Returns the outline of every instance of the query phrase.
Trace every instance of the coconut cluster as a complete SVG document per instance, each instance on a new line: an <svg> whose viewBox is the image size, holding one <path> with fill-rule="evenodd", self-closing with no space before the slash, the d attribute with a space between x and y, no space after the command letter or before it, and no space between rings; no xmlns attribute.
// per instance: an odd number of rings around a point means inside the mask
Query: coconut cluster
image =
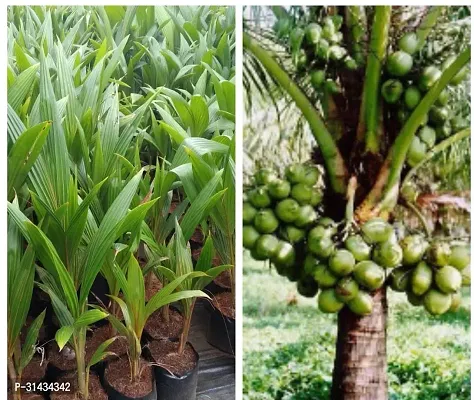
<svg viewBox="0 0 474 400"><path fill-rule="evenodd" d="M332 15L322 18L318 18L318 22L312 22L304 26L292 26L290 19L279 19L276 23L273 29L280 38L287 38L292 56L292 61L297 70L304 71L309 67L311 83L316 90L331 93L339 93L341 89L335 79L335 76L331 76L331 72L339 68L343 68L354 70L358 68L358 64L354 58L349 54L343 43L343 35L341 28L344 19L338 15Z"/></svg>
<svg viewBox="0 0 474 400"><path fill-rule="evenodd" d="M429 91L438 81L443 73L455 60L454 56L449 57L439 66L434 65L426 66L420 70L415 70L414 65L413 55L418 49L418 39L416 33L410 32L403 35L398 42L398 50L388 55L385 66L387 78L380 89L385 102L390 105L390 111L395 114L401 125L408 119L412 111L417 107L425 92ZM467 121L460 115L455 115L449 104L449 89L444 89L424 119L422 124L412 142L407 155L407 163L413 167L425 158L426 154L436 143L445 139L453 133L468 127ZM468 70L467 66L460 70L450 82L451 86L459 85L467 76Z"/></svg>
<svg viewBox="0 0 474 400"><path fill-rule="evenodd" d="M254 176L255 186L245 193L243 208L243 244L255 260L269 260L279 274L296 283L298 292L307 297L318 296L318 307L324 313L337 313L345 306L358 315L370 315L373 308L372 294L388 281L393 290L406 292L409 302L415 305L424 305L427 311L434 315L438 315L458 307L461 299L460 290L462 283L468 285L470 281L470 254L468 245L451 246L447 243L435 241L430 245L422 235L412 235L399 240L391 224L379 218L371 219L359 227L353 227L348 230L344 221L338 223L323 215L322 201L324 192L321 186L320 172L317 167L294 164L286 168L284 177L279 177L271 170L262 169Z"/></svg>
<svg viewBox="0 0 474 400"><path fill-rule="evenodd" d="M401 292L406 292L408 300L412 305L417 306L423 305L428 312L433 315L440 315L450 311L455 311L461 305L461 286L470 286L470 246L464 243L450 244L446 242L434 240L430 245L422 235L411 235L404 238L400 243L403 250L402 266L394 269L390 277L390 285L393 290Z"/></svg>
<svg viewBox="0 0 474 400"><path fill-rule="evenodd" d="M314 226L319 217L320 205L322 201L324 192L321 186L320 171L317 166L297 164L286 167L284 177L279 177L272 170L262 169L254 176L254 187L246 192L243 207L243 246L250 250L253 257L258 260L272 260L275 265L295 265L296 256L294 246L304 241L309 228Z"/></svg>

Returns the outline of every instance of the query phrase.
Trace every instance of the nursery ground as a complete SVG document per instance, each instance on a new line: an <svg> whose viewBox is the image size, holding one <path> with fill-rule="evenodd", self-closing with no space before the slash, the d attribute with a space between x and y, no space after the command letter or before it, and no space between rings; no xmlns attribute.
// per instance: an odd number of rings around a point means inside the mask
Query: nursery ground
<svg viewBox="0 0 474 400"><path fill-rule="evenodd" d="M200 356L197 393L197 400L229 400L235 398L235 358L224 353L208 344L206 340L206 332L209 315L202 301L198 301L193 315L192 326L190 337L190 341Z"/></svg>
<svg viewBox="0 0 474 400"><path fill-rule="evenodd" d="M244 398L248 400L329 400L332 367L335 353L336 316L322 314L317 308L315 299L308 299L298 295L294 284L277 275L275 271L270 271L267 264L254 261L245 253L243 288L244 310ZM463 304L457 312L437 318L431 317L421 308L415 308L406 301L405 295L389 291L388 368L391 400L470 400L470 291L466 289L463 293Z"/></svg>

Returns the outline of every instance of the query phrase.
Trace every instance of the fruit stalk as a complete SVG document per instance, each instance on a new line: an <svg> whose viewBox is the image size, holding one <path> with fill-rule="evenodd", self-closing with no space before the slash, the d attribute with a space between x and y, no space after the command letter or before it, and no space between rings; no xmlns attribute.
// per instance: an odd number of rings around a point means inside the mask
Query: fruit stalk
<svg viewBox="0 0 474 400"><path fill-rule="evenodd" d="M431 7L429 13L427 14L418 28L416 32L417 38L418 40L417 51L421 49L424 46L426 39L429 35L432 29L436 24L439 17L444 7L442 6L435 6Z"/></svg>
<svg viewBox="0 0 474 400"><path fill-rule="evenodd" d="M365 135L366 150L376 154L379 150L380 139L379 136L379 104L380 82L382 67L382 63L384 59L388 42L388 35L390 24L391 6L377 6L375 13L367 62L367 65L360 112L360 119L357 133L357 137L361 140Z"/></svg>
<svg viewBox="0 0 474 400"><path fill-rule="evenodd" d="M402 188L404 186L409 182L418 169L437 154L443 151L450 146L455 143L469 136L471 132L469 128L456 133L450 137L441 142L434 147L426 154L425 158L421 161L408 172L405 177L400 187Z"/></svg>

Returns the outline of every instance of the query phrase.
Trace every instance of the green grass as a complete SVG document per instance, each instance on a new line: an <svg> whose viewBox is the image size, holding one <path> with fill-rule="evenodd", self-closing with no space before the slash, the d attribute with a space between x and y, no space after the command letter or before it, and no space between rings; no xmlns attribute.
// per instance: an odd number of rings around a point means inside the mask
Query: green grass
<svg viewBox="0 0 474 400"><path fill-rule="evenodd" d="M294 284L277 275L275 271L269 271L268 265L253 260L245 254L243 288L244 312L244 399L255 400L277 399L286 400L318 400L329 399L332 367L335 353L336 317L324 315L317 310L315 299L308 299L298 295ZM436 318L429 316L423 309L410 306L403 294L389 292L388 367L390 390L390 400L457 400L470 399L470 293L466 290L462 306L457 312Z"/></svg>

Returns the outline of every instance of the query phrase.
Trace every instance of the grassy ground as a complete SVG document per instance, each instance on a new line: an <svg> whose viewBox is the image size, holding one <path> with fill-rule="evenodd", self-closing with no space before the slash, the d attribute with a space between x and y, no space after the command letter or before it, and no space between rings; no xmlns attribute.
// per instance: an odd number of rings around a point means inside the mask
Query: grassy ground
<svg viewBox="0 0 474 400"><path fill-rule="evenodd" d="M314 300L298 296L294 284L268 270L268 266L256 261L245 255L244 262L244 398L255 400L277 399L286 400L320 400L329 399L336 332L335 316L327 316L318 311ZM464 297L463 306L455 313L436 318L430 316L420 308L410 307L403 294L389 292L388 354L390 391L390 400L459 400L470 399L470 296L468 290Z"/></svg>

